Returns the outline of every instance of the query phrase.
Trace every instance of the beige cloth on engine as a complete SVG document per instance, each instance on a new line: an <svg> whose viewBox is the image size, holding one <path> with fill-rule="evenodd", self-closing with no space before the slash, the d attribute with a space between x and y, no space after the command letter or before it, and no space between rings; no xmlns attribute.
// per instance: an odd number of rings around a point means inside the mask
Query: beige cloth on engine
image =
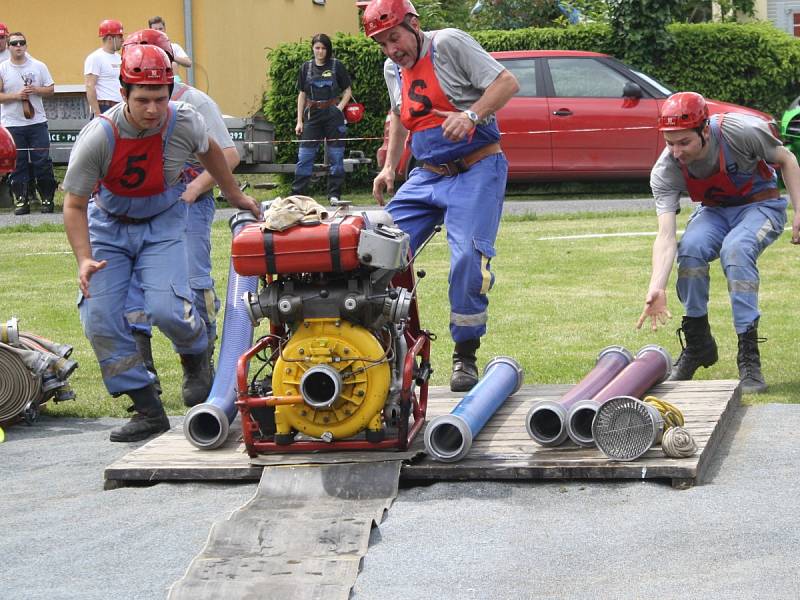
<svg viewBox="0 0 800 600"><path fill-rule="evenodd" d="M279 197L272 201L269 208L264 215L264 222L261 226L261 230L283 231L296 224L313 224L328 218L329 214L327 209L310 197L299 195L294 195L283 198Z"/></svg>

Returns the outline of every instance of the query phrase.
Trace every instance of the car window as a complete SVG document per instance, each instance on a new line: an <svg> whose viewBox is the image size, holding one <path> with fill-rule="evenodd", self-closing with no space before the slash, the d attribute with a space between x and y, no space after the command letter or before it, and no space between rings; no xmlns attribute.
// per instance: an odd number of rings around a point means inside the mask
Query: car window
<svg viewBox="0 0 800 600"><path fill-rule="evenodd" d="M629 79L596 59L574 58L557 58L548 60L549 67L556 97L602 97L619 98L623 96L623 89Z"/></svg>
<svg viewBox="0 0 800 600"><path fill-rule="evenodd" d="M672 95L673 91L658 81L647 75L643 73L638 71L634 71L637 75L649 83L654 87L667 96Z"/></svg>
<svg viewBox="0 0 800 600"><path fill-rule="evenodd" d="M498 61L516 77L519 83L520 89L516 96L519 97L533 97L537 96L536 76L536 59L519 59L515 60L504 60Z"/></svg>

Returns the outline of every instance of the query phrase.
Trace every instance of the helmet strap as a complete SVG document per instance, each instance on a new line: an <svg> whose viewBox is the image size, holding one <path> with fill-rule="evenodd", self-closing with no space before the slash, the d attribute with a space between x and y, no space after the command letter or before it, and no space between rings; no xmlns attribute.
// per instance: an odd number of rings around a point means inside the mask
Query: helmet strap
<svg viewBox="0 0 800 600"><path fill-rule="evenodd" d="M401 25L413 34L416 40L417 46L417 51L416 56L413 67L417 63L421 56L422 48L422 38L421 34L416 31L410 24L408 16L402 21Z"/></svg>

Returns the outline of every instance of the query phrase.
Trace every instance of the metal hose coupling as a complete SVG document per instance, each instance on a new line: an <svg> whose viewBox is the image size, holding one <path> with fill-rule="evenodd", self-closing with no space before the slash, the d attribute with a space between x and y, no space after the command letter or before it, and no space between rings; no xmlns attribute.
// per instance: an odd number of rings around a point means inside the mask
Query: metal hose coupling
<svg viewBox="0 0 800 600"><path fill-rule="evenodd" d="M486 365L482 378L464 397L450 414L437 417L428 424L425 431L424 441L427 453L436 460L447 462L455 462L461 460L470 450L473 440L506 399L518 391L523 383L524 371L517 361L509 357L501 356L493 359Z"/></svg>

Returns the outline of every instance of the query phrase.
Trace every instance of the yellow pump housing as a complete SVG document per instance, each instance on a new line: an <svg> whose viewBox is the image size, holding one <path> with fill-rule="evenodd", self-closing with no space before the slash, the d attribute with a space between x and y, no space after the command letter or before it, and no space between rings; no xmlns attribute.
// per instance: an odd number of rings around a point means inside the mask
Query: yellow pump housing
<svg viewBox="0 0 800 600"><path fill-rule="evenodd" d="M307 401L299 404L278 405L275 410L276 434L289 434L294 430L329 441L351 437L366 429L376 432L383 430L382 411L390 388L391 372L386 352L376 337L367 329L349 321L337 319L311 318L301 322L284 347L275 363L272 379L273 395L278 396L303 396ZM327 398L318 402L308 400L309 395L317 395Z"/></svg>

